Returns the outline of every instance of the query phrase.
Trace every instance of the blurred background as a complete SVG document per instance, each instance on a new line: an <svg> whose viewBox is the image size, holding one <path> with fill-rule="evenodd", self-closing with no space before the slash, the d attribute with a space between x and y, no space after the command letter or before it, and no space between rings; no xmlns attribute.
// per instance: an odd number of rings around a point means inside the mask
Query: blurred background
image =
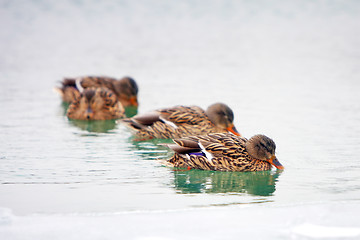
<svg viewBox="0 0 360 240"><path fill-rule="evenodd" d="M335 204L342 201L353 206L352 211L359 213L360 182L359 177L360 137L360 1L265 1L196 0L172 1L151 0L147 1L86 1L76 0L54 1L26 0L7 1L1 0L0 8L0 207L12 213L0 213L2 219L42 213L49 223L58 223L50 214L141 212L146 211L163 211L196 208L195 216L206 217L199 209L213 207L233 220L232 209L252 219L252 214L263 207L277 207L289 224L275 227L269 237L289 236L287 230L299 223L308 222L337 226L337 217L346 219L349 211L340 207L336 217L326 222L324 216L331 216ZM114 121L103 123L70 122L65 116L66 106L62 105L60 97L52 89L65 77L76 77L86 75L103 75L119 78L131 75L139 85L139 113L176 105L197 105L204 108L215 102L224 102L234 110L236 128L247 138L259 133L272 137L277 145L277 157L285 167L285 172L247 173L220 173L197 171L177 172L161 165L158 160L168 157L171 153L156 141L132 142L130 130ZM20 222L9 220L8 225L0 225L0 233L21 237ZM356 221L344 220L343 227L360 227ZM295 214L291 217L286 212L290 205ZM301 221L297 216L303 212L309 213ZM140 216L150 217L159 216L152 212ZM311 205L311 211L302 209L304 204ZM242 212L240 205L253 209ZM265 212L265 219L275 212ZM318 208L322 208L320 216L315 214Z"/></svg>

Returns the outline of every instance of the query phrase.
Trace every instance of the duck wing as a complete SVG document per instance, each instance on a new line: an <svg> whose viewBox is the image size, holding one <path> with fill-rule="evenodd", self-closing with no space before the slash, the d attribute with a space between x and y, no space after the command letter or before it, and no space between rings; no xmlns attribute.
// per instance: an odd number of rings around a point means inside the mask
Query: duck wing
<svg viewBox="0 0 360 240"><path fill-rule="evenodd" d="M207 119L207 117L204 110L197 106L175 106L177 107L162 109L157 111L161 114L160 115L161 119L172 122L176 125L185 124L195 125Z"/></svg>
<svg viewBox="0 0 360 240"><path fill-rule="evenodd" d="M117 80L114 78L107 77L103 76L98 77L94 76L88 76L80 78L82 88L97 87L95 88L103 87L107 88L115 92L113 82Z"/></svg>
<svg viewBox="0 0 360 240"><path fill-rule="evenodd" d="M127 123L131 127L137 129L144 129L148 127L153 125L158 122L168 125L174 128L176 128L181 124L187 123L194 124L199 121L200 117L205 114L203 110L197 107L176 106L172 108L167 108L143 114L137 115L131 118L124 119L123 122Z"/></svg>
<svg viewBox="0 0 360 240"><path fill-rule="evenodd" d="M246 139L238 137L229 133L217 133L200 136L194 136L173 140L174 144L166 145L175 152L174 156L167 161L175 167L185 167L197 169L208 170L231 171L242 171L242 167L239 163L239 160L244 158L246 154L245 145Z"/></svg>
<svg viewBox="0 0 360 240"><path fill-rule="evenodd" d="M95 102L101 102L103 103L97 107L102 110L100 110L99 119L103 120L108 119L115 119L120 118L124 116L125 110L121 103L119 101L114 93L106 88L100 87L102 88L98 88L95 90L99 93L94 97L99 98L100 98L104 101L96 101L96 99L95 98Z"/></svg>
<svg viewBox="0 0 360 240"><path fill-rule="evenodd" d="M228 133L217 133L200 136L192 136L173 140L175 144L168 146L176 152L180 154L184 154L184 151L188 153L192 151L195 152L202 151L207 158L220 157L228 157L233 158L244 153L245 149L245 145L246 139L238 137L232 134Z"/></svg>
<svg viewBox="0 0 360 240"><path fill-rule="evenodd" d="M149 126L153 125L155 122L160 121L160 114L157 112L151 112L143 114L134 116L135 117L123 119L122 122L126 123L129 127L139 130L147 128Z"/></svg>

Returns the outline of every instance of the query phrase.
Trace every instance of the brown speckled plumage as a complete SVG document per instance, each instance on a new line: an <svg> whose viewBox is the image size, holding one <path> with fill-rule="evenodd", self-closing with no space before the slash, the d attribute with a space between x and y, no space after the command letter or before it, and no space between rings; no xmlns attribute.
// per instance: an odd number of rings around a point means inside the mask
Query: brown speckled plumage
<svg viewBox="0 0 360 240"><path fill-rule="evenodd" d="M87 88L71 103L69 107L67 112L67 116L71 119L84 120L103 120L116 119L120 118L124 116L124 109L113 92L105 88Z"/></svg>
<svg viewBox="0 0 360 240"><path fill-rule="evenodd" d="M62 87L57 89L61 95L64 102L71 103L80 93L82 90L77 87L85 89L91 87L99 88L100 87L106 88L114 92L121 103L124 107L131 106L138 106L137 93L138 95L138 87L134 79L129 77L125 77L119 80L114 78L109 77L105 77L85 76L86 77L72 78L65 78L62 82Z"/></svg>
<svg viewBox="0 0 360 240"><path fill-rule="evenodd" d="M233 124L233 111L226 105L221 103L217 103L212 105L205 111L199 107L195 106L179 106L158 110L147 114L139 115L124 120L122 121L135 131L135 136L137 140L142 140L154 138L179 138L194 135L201 135L211 133L232 131L236 134L238 134Z"/></svg>
<svg viewBox="0 0 360 240"><path fill-rule="evenodd" d="M217 133L200 136L192 136L185 138L174 140L175 144L168 145L168 147L174 150L174 155L167 162L174 167L218 171L262 171L271 169L271 163L279 169L283 169L282 165L277 160L275 156L275 143L269 138L263 135L256 135L248 140L244 138L228 133ZM253 153L249 154L249 149Z"/></svg>

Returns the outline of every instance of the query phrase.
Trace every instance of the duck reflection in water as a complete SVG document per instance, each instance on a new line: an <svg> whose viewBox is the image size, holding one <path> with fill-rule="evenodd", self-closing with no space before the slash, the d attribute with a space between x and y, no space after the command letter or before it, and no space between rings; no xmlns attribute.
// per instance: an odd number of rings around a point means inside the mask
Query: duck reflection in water
<svg viewBox="0 0 360 240"><path fill-rule="evenodd" d="M171 139L153 139L146 141L133 141L134 137L132 136L128 138L131 148L128 150L130 150L137 155L144 159L155 160L160 160L161 163L163 163L163 158L169 157L172 154L168 152L168 150L162 145L171 143ZM124 129L127 130L129 129Z"/></svg>
<svg viewBox="0 0 360 240"><path fill-rule="evenodd" d="M81 129L89 132L106 133L116 128L117 126L116 120L113 119L109 120L82 120L68 119L68 122L73 126L77 127ZM137 111L136 107L129 106L131 107L125 107L125 115L128 117L132 117L130 116L136 115ZM66 103L67 102L62 102L60 106L60 111L62 116L66 116L67 111L70 104Z"/></svg>
<svg viewBox="0 0 360 240"><path fill-rule="evenodd" d="M90 121L82 120L76 120L70 119L68 120L70 124L81 129L89 132L102 133L106 133L116 128L117 124L116 125L116 120L94 120Z"/></svg>
<svg viewBox="0 0 360 240"><path fill-rule="evenodd" d="M127 107L124 107L125 111L125 116L127 117L131 117L137 114L138 110L138 108L136 107L131 106ZM59 113L61 113L61 115L66 116L67 111L70 105L70 104L65 102L61 102L60 107Z"/></svg>
<svg viewBox="0 0 360 240"><path fill-rule="evenodd" d="M68 119L69 124L78 128L85 131L97 133L106 133L116 128L117 124L116 125L116 120L112 119L113 120L82 120ZM61 108L61 114L62 116L66 116L67 110L69 106L69 104L68 103L62 102L60 106Z"/></svg>
<svg viewBox="0 0 360 240"><path fill-rule="evenodd" d="M272 196L276 189L276 182L282 171L270 171L248 172L229 172L207 171L198 170L180 171L174 170L174 185L177 192L182 194L199 193L245 193L257 196Z"/></svg>
<svg viewBox="0 0 360 240"><path fill-rule="evenodd" d="M135 116L138 112L138 107L134 106L127 106L123 107L125 108L125 116L129 118Z"/></svg>

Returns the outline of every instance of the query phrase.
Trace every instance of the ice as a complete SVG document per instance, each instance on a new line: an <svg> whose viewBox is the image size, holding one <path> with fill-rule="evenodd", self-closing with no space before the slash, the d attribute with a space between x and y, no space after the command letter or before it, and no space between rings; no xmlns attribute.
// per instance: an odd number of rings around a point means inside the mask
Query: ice
<svg viewBox="0 0 360 240"><path fill-rule="evenodd" d="M314 238L331 238L350 237L359 237L360 235L360 228L337 227L333 227L316 225L307 223L300 225L293 228L293 232L296 234Z"/></svg>
<svg viewBox="0 0 360 240"><path fill-rule="evenodd" d="M13 216L13 215L10 209L2 208L0 208L0 226L3 225L10 224L12 222Z"/></svg>
<svg viewBox="0 0 360 240"><path fill-rule="evenodd" d="M310 238L333 239L358 239L360 235L360 225L358 218L360 211L360 202L339 202L337 203L318 203L299 205L285 205L281 206L273 205L248 205L226 208L217 207L162 211L142 211L95 214L67 214L16 216L9 214L9 210L1 210L0 219L13 219L9 221L2 221L0 225L0 237L7 240L34 239L40 240L51 239L121 239L150 240L157 239L161 240L180 239L306 239Z"/></svg>

